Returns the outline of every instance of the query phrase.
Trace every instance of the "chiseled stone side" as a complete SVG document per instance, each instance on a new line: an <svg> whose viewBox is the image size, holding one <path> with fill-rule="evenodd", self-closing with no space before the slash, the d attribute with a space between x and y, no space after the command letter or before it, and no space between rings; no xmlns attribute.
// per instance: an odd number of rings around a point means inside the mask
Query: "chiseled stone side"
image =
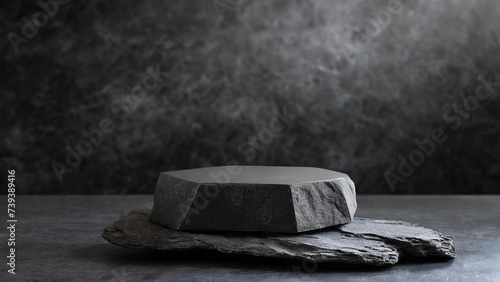
<svg viewBox="0 0 500 282"><path fill-rule="evenodd" d="M197 192L199 184L181 179L173 177L165 173L161 173L156 186L154 198L154 208L151 214L150 220L175 230L179 230L191 206Z"/></svg>
<svg viewBox="0 0 500 282"><path fill-rule="evenodd" d="M294 216L294 209L290 193L290 188L286 185L266 184L244 184L229 183L225 184L200 184L198 191L192 203L190 210L178 230L202 230L225 231L260 232L271 232L294 233L298 232Z"/></svg>
<svg viewBox="0 0 500 282"><path fill-rule="evenodd" d="M346 174L345 178L340 178L330 181L312 182L296 184L291 187L292 196L297 226L297 232L301 232L343 224L351 222L357 209L356 196L354 184Z"/></svg>

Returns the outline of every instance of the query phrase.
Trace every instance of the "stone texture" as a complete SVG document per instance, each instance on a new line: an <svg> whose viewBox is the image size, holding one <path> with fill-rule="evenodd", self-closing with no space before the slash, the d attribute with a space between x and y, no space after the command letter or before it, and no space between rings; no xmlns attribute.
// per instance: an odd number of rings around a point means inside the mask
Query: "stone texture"
<svg viewBox="0 0 500 282"><path fill-rule="evenodd" d="M106 227L102 236L110 242L119 246L130 248L139 248L163 250L177 250L200 249L214 250L218 252L293 259L305 259L320 262L330 262L356 264L365 264L382 266L396 264L402 255L421 257L439 257L452 258L456 255L452 238L429 229L408 222L356 218L351 223L338 227L333 227L317 231L299 234L280 235L274 234L255 234L251 236L247 233L195 233L173 230L154 223L148 220L152 209L152 204L135 209L110 226Z"/></svg>
<svg viewBox="0 0 500 282"><path fill-rule="evenodd" d="M400 247L404 250L403 253L412 256L419 257L432 256L455 257L455 250L453 244L453 237L442 234L430 229L422 227L416 224L399 221L384 220L362 219L358 218L351 223L339 227L340 231L354 235L361 238L370 239L381 240Z"/></svg>
<svg viewBox="0 0 500 282"><path fill-rule="evenodd" d="M308 231L347 223L352 220L357 207L355 187L353 182L346 174L318 168L300 167L241 166L235 167L213 167L166 172L161 173L155 190L154 207L151 217L152 221L176 230L198 230L293 233Z"/></svg>

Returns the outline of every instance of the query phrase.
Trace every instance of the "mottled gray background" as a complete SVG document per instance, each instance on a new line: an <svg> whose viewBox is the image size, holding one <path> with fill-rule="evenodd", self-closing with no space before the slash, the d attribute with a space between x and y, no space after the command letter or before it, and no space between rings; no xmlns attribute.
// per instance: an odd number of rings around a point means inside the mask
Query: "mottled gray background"
<svg viewBox="0 0 500 282"><path fill-rule="evenodd" d="M227 164L232 159L241 164L315 166L346 172L355 181L359 193L500 193L499 98L483 101L455 131L441 117L456 103L461 104L465 97L473 95L480 76L500 82L500 4L496 1L402 1L402 12L392 15L388 27L369 32L374 11L387 10L389 1L338 1L314 0L243 1L219 17L210 1L170 1L72 1L59 7L59 11L15 52L7 34L22 35L23 17L30 21L42 8L34 1L2 1L0 5L1 49L3 60L0 73L2 135L0 139L1 178L6 179L6 169L16 169L17 194L52 193L152 193L160 171ZM407 157L416 147L413 140L430 138L432 129L442 127L449 138L392 192L384 177L385 170L397 172L398 156ZM77 167L67 171L60 183L51 164L57 162L66 165L67 146L74 148L85 138L81 131L96 129L103 118L110 118L116 127ZM274 115L273 110L284 108L296 117L261 150L255 150L256 155L242 154L238 147L265 130ZM156 66L169 74L157 88L140 101L121 108L113 108L114 103L130 96L132 89L147 74L146 68ZM351 45L360 47L351 55L344 50ZM363 38L365 31L374 36Z"/></svg>

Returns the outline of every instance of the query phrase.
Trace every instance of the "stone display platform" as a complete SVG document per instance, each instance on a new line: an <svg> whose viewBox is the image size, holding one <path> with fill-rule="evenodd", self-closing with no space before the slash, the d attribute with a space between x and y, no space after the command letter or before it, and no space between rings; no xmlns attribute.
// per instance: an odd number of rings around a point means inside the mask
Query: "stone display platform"
<svg viewBox="0 0 500 282"><path fill-rule="evenodd" d="M268 166L219 166L162 172L159 177L155 191L154 206L150 217L151 221L175 230L196 231L232 231L255 232L299 233L347 223L353 219L357 207L355 185L347 174L325 169L312 167Z"/></svg>

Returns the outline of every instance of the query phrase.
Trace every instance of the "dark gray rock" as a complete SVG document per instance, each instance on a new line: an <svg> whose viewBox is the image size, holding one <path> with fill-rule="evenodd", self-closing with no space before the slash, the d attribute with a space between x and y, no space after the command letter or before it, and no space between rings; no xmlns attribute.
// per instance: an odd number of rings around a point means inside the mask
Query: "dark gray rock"
<svg viewBox="0 0 500 282"><path fill-rule="evenodd" d="M247 255L310 260L317 262L330 262L356 264L389 265L397 263L401 255L424 257L440 257L453 258L455 254L452 238L429 229L405 222L367 219L355 219L349 224L306 233L290 235L262 234L255 233L251 236L243 233L195 233L173 230L154 223L148 220L152 208L150 204L132 211L110 226L106 227L102 236L110 242L119 246L130 248L141 248L163 250L177 250L200 249L214 250L222 253L243 254Z"/></svg>
<svg viewBox="0 0 500 282"><path fill-rule="evenodd" d="M213 167L165 172L160 175L155 192L154 207L151 217L152 221L176 230L199 230L294 233L319 229L351 222L357 207L355 187L353 182L346 174L318 168L298 167L236 166L234 167Z"/></svg>
<svg viewBox="0 0 500 282"><path fill-rule="evenodd" d="M439 233L431 229L422 227L416 224L400 221L382 220L378 220L362 218L357 218L353 222L339 227L340 231L351 234L361 238L379 240L398 246L399 246L403 253L410 256L419 257L431 256L444 257L455 257L455 250L453 244L453 237Z"/></svg>

